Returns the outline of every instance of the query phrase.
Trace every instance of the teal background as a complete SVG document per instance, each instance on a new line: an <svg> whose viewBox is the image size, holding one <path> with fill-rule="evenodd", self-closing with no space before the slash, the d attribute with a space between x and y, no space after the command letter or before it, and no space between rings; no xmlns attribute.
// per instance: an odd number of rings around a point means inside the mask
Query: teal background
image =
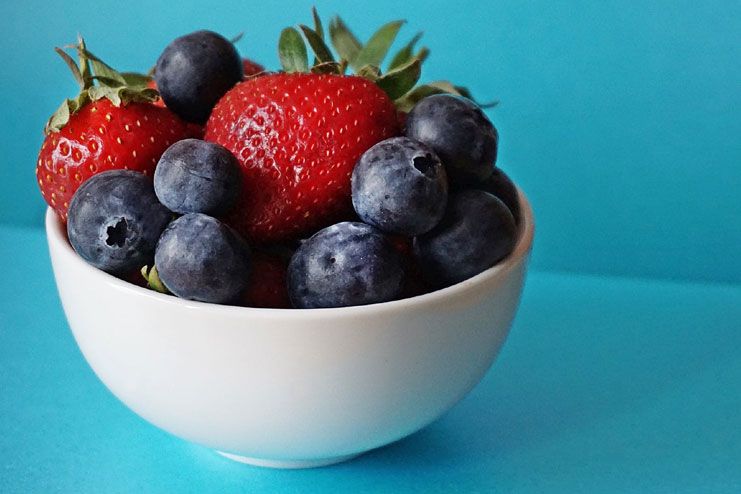
<svg viewBox="0 0 741 494"><path fill-rule="evenodd" d="M481 99L499 99L502 106L489 112L501 135L501 165L529 195L535 207L539 231L533 265L538 269L693 280L741 281L741 197L741 3L736 1L504 1L380 1L371 3L316 2L324 18L339 11L363 39L389 18L407 18L404 39L423 29L425 44L433 50L422 77L428 80L449 78L470 87ZM75 87L71 77L51 47L71 42L78 31L85 35L92 50L120 69L147 70L163 48L175 36L200 28L210 28L229 35L244 31L241 53L276 68L276 39L281 28L299 22L310 22L310 2L222 2L183 1L101 2L3 2L0 12L0 32L8 45L0 72L1 141L0 219L1 223L40 226L44 206L36 189L33 172L44 120Z"/></svg>
<svg viewBox="0 0 741 494"><path fill-rule="evenodd" d="M333 468L292 472L258 469L236 464L163 433L132 414L99 383L76 348L59 303L47 257L42 220L44 205L34 183L34 168L44 120L76 86L52 49L84 34L92 50L120 69L147 70L172 37L204 27L229 35L246 32L238 46L244 55L276 68L275 39L283 26L310 21L310 2L104 1L88 2L0 2L0 33L5 45L0 66L0 273L0 493L262 492L547 492L741 493L741 122L741 3L737 1L437 1L315 2L324 17L339 11L362 39L390 18L407 18L403 39L422 29L431 52L423 79L449 78L470 87L482 100L499 99L502 105L489 112L501 135L500 164L526 192L536 208L537 239L521 309L499 361L472 394L440 420L414 436Z"/></svg>

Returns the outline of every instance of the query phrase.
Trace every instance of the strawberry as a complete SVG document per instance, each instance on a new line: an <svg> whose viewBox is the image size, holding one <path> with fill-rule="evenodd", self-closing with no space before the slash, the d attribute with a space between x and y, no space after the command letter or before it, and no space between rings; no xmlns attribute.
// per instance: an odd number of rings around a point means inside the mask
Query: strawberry
<svg viewBox="0 0 741 494"><path fill-rule="evenodd" d="M247 58L242 59L244 78L251 77L261 73L265 71L265 68L261 65Z"/></svg>
<svg viewBox="0 0 741 494"><path fill-rule="evenodd" d="M399 132L394 105L385 93L371 81L359 77L328 74L291 74L279 73L247 80L232 88L216 105L207 123L205 139L219 143L229 149L239 160L243 170L243 193L229 220L234 227L253 240L261 243L296 238L328 225L351 211L350 194L350 178L354 165L362 153L374 144Z"/></svg>
<svg viewBox="0 0 741 494"><path fill-rule="evenodd" d="M193 129L168 110L151 103L157 99L157 92L146 87L147 78L136 74L121 74L112 69L86 50L84 43L81 39L77 47L80 62L79 67L63 50L57 49L72 70L81 87L81 92L75 99L66 101L50 119L45 130L46 136L41 147L36 168L36 176L42 195L48 204L65 220L69 202L77 189L85 180L102 171L114 169L131 169L151 175L162 153L174 142L193 135ZM95 79L99 85L92 85Z"/></svg>
<svg viewBox="0 0 741 494"><path fill-rule="evenodd" d="M421 64L429 52L425 47L413 54L418 34L394 56L384 74L380 67L403 22L395 21L381 27L364 47L337 16L329 25L329 35L339 60L326 45L322 23L314 9L314 29L300 24L300 30L286 27L281 34L278 49L284 72L267 74L241 82L224 95L214 108L206 125L205 138L227 147L239 159L243 173L243 193L227 221L255 243L295 240L352 215L350 196L350 177L355 164L363 152L381 140L398 135L406 112L426 95L448 92L460 94L458 86L443 82L414 87L420 75ZM315 64L309 68L306 41L313 51ZM355 70L356 75L344 75L348 65Z"/></svg>
<svg viewBox="0 0 741 494"><path fill-rule="evenodd" d="M286 279L287 267L288 262L281 257L260 252L254 252L252 258L252 270L248 287L241 297L242 305L250 307L273 308L290 308Z"/></svg>
<svg viewBox="0 0 741 494"><path fill-rule="evenodd" d="M155 101L151 103L159 107L165 108L166 106L162 98L158 97ZM157 90L157 86L156 81L155 82L153 78L147 82L146 87L155 90Z"/></svg>

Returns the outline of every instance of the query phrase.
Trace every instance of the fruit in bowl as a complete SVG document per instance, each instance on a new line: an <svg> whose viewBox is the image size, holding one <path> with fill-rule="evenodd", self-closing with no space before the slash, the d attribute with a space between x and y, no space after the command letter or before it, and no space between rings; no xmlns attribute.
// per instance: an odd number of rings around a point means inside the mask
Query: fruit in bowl
<svg viewBox="0 0 741 494"><path fill-rule="evenodd" d="M161 428L249 463L281 467L305 467L334 463L408 435L443 414L481 379L504 341L519 301L533 236L533 216L525 197L496 165L498 132L466 90L445 82L416 85L427 49L413 50L418 36L402 48L383 72L380 67L402 23L387 23L363 46L338 17L328 25L336 56L328 46L317 15L313 26L283 29L278 47L283 71L243 75L244 65L235 48L224 37L203 30L177 39L165 49L155 69L156 85L145 76L115 71L78 42L78 62L59 50L81 86L80 96L66 101L49 122L37 169L41 191L50 206L46 221L52 265L66 315L81 350L100 379L130 408ZM141 271L146 288L130 282ZM315 64L310 67L306 44L312 48Z"/></svg>

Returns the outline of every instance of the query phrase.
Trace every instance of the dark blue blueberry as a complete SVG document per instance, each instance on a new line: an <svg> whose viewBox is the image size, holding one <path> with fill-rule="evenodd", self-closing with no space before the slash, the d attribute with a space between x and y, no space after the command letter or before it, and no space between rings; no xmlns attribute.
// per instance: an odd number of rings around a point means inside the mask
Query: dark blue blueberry
<svg viewBox="0 0 741 494"><path fill-rule="evenodd" d="M221 35L210 31L202 30L177 38L168 45L160 56L156 64L154 77L159 91L166 106L185 120L203 124L218 100L243 77L243 67L241 58L233 44Z"/></svg>
<svg viewBox="0 0 741 494"><path fill-rule="evenodd" d="M406 121L406 136L425 143L435 151L445 166L452 185L463 185L483 181L491 174L497 157L498 133L491 122L477 105L466 98L445 94L440 94L427 97L418 102L410 112Z"/></svg>
<svg viewBox="0 0 741 494"><path fill-rule="evenodd" d="M405 137L394 137L376 144L364 153L355 167L352 176L352 201L356 212L363 221L389 233L411 236L422 234L433 228L442 218L447 200L448 185L445 170L435 153L426 145Z"/></svg>
<svg viewBox="0 0 741 494"><path fill-rule="evenodd" d="M151 263L159 236L172 218L172 214L160 204L154 192L151 179L141 173L127 170L112 170L95 174L79 187L71 200L68 211L67 232L71 245L80 256L95 267L110 273L124 273Z"/></svg>
<svg viewBox="0 0 741 494"><path fill-rule="evenodd" d="M357 222L342 222L321 230L303 243L293 255L288 268L288 288L292 305L297 308L339 307L371 304L393 300L399 296L403 287L404 273L398 253L381 232L372 226Z"/></svg>
<svg viewBox="0 0 741 494"><path fill-rule="evenodd" d="M234 203L240 190L240 170L238 161L229 150L218 144L195 139L185 139L175 143L164 152L157 165L154 175L154 188L160 202L172 211L182 214L197 212L218 216L226 213Z"/></svg>
<svg viewBox="0 0 741 494"><path fill-rule="evenodd" d="M199 213L191 213L172 221L162 234L156 248L155 262L160 280L170 292L179 297L192 300L215 303L225 303L234 302L247 287L251 263L250 249L237 233L225 224L215 218Z"/></svg>
<svg viewBox="0 0 741 494"><path fill-rule="evenodd" d="M444 218L436 228L424 235L416 237L412 245L422 273L429 282L439 287L451 285L474 276L491 267L508 255L514 247L517 231L515 221L510 211L502 201L487 192L476 190L469 190L451 194Z"/></svg>
<svg viewBox="0 0 741 494"><path fill-rule="evenodd" d="M483 190L494 195L505 203L512 213L517 223L520 221L520 213L519 194L515 185L507 175L500 168L495 168L493 173L489 178L482 182L473 186L473 188Z"/></svg>

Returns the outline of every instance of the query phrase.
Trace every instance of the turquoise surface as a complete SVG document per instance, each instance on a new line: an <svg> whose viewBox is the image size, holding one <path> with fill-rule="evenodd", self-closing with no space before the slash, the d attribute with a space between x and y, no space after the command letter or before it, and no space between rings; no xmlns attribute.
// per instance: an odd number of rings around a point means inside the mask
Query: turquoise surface
<svg viewBox="0 0 741 494"><path fill-rule="evenodd" d="M47 260L44 234L39 229L0 228L0 259L15 259L2 265L4 280L0 290L0 493L221 493L225 492L490 493L625 493L732 493L741 491L741 358L741 287L706 284L677 283L533 272L529 278L521 308L510 337L495 365L476 389L443 418L413 436L340 465L315 470L285 471L257 468L231 462L209 450L174 438L142 421L115 399L95 377L76 347L61 310Z"/></svg>
<svg viewBox="0 0 741 494"><path fill-rule="evenodd" d="M512 333L499 359L480 385L447 415L416 435L342 465L308 471L276 471L235 464L206 449L176 439L142 421L116 400L93 375L72 339L55 290L42 227L44 207L33 179L43 123L64 97L74 94L74 83L52 50L83 32L94 52L121 69L147 70L170 39L191 29L210 28L229 35L244 31L241 52L275 69L275 40L282 26L310 20L308 1L270 2L63 1L0 2L0 32L6 47L0 67L0 137L0 274L0 493L300 492L741 493L741 167L741 3L716 0L597 1L375 1L372 6L336 1L316 1L322 15L340 12L364 39L383 20L407 18L406 37L421 29L432 52L423 76L427 80L450 78L469 87L482 99L500 99L500 107L488 112L501 134L501 165L527 192L536 210L537 228L533 267Z"/></svg>

